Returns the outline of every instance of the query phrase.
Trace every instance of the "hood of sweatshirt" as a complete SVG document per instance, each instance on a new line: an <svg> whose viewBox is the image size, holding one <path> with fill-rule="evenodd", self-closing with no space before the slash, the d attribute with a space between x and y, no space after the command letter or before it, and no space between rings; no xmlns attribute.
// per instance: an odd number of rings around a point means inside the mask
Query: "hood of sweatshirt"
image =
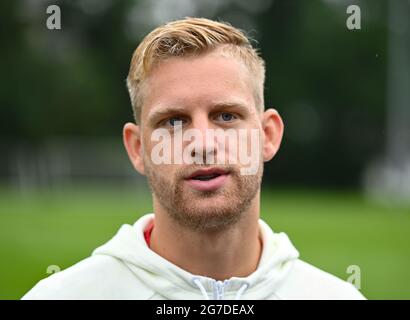
<svg viewBox="0 0 410 320"><path fill-rule="evenodd" d="M93 255L107 255L120 260L149 288L155 291L160 297L173 300L184 299L268 299L275 296L275 292L287 276L299 254L285 233L274 233L264 221L259 220L260 229L263 247L261 257L257 269L247 277L234 277L222 281L218 281L208 277L189 273L158 255L148 247L144 237L144 230L154 218L154 214L147 214L141 218L133 225L123 225L118 232L109 242L94 250Z"/></svg>

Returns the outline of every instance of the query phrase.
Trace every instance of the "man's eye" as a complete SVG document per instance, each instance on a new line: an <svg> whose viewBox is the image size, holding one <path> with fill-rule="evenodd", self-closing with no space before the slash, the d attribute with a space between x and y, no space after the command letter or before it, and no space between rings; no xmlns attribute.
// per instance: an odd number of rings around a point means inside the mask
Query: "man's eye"
<svg viewBox="0 0 410 320"><path fill-rule="evenodd" d="M228 122L233 120L237 118L234 114L226 112L225 112L218 115L217 120L220 120L224 122Z"/></svg>
<svg viewBox="0 0 410 320"><path fill-rule="evenodd" d="M185 121L181 118L175 117L171 117L173 118L170 118L163 123L166 125L170 125L168 126L174 127L178 125L181 125L182 126L184 122Z"/></svg>

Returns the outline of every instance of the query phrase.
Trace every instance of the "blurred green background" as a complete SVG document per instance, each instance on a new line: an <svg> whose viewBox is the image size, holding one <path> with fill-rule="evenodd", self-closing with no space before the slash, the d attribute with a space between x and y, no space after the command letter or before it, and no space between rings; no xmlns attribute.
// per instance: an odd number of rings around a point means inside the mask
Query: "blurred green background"
<svg viewBox="0 0 410 320"><path fill-rule="evenodd" d="M363 0L354 2L342 0L225 0L160 0L8 1L0 1L0 35L2 40L0 55L0 299L18 299L38 281L47 276L47 267L57 264L62 270L88 256L94 248L109 240L123 223L132 223L141 215L152 210L146 182L133 171L122 146L121 133L123 124L133 119L125 84L131 55L143 36L159 24L186 16L200 16L226 21L247 31L253 38L267 64L265 106L277 108L285 123L285 135L279 154L266 166L263 185L262 216L276 231L285 231L306 261L347 280L349 265L359 265L361 272L361 291L370 299L410 299L410 140L410 2L398 0ZM50 30L46 28L47 6L57 4L61 9L61 30ZM349 30L346 25L347 8L352 3L361 8L361 30Z"/></svg>
<svg viewBox="0 0 410 320"><path fill-rule="evenodd" d="M410 257L408 253L410 221L410 210L402 208L388 209L368 203L354 192L326 191L318 191L298 189L284 190L272 189L265 190L262 196L262 218L272 226L273 230L286 232L300 253L302 259L345 280L352 274L347 272L348 266L355 265L360 266L361 280L361 291L369 299L409 299ZM48 276L47 267L55 265L64 269L90 255L92 251L112 237L122 224L127 223L131 224L144 213L151 212L150 195L142 190L119 189L95 187L81 187L81 188L31 194L24 197L3 189L0 198L0 258L0 299L20 298L39 280Z"/></svg>

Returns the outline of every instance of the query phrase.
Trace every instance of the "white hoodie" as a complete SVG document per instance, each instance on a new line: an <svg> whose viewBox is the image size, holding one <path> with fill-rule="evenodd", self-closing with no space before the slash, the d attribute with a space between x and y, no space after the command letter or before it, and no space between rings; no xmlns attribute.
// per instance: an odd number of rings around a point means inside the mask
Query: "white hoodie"
<svg viewBox="0 0 410 320"><path fill-rule="evenodd" d="M250 299L365 299L352 285L297 259L299 255L285 233L274 233L264 221L259 221L263 245L263 250L257 270L245 278L233 277L224 281L217 281L208 277L192 274L171 263L149 249L144 237L144 231L154 217L152 213L139 219L134 225L123 225L113 239L95 250L90 257L61 272L55 274L41 281L22 298L25 299Z"/></svg>

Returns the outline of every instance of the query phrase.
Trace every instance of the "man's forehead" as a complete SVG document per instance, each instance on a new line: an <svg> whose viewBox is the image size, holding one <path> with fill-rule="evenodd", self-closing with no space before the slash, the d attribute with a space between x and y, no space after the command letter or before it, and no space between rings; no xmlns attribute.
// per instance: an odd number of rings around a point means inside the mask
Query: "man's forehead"
<svg viewBox="0 0 410 320"><path fill-rule="evenodd" d="M180 57L172 58L162 63L155 68L146 80L144 87L144 95L142 113L142 117L149 119L156 113L164 113L172 110L176 112L186 112L194 108L199 107L211 110L219 107L251 108L255 106L254 89L251 83L252 80L246 67L238 66L238 60L210 54L193 57Z"/></svg>
<svg viewBox="0 0 410 320"><path fill-rule="evenodd" d="M206 54L207 55L175 57L169 58L157 64L150 72L145 81L147 89L152 92L157 89L164 90L170 89L170 91L191 89L195 88L206 87L216 90L225 87L235 88L236 87L246 87L245 83L252 81L252 77L247 67L236 58L230 58L218 55Z"/></svg>

